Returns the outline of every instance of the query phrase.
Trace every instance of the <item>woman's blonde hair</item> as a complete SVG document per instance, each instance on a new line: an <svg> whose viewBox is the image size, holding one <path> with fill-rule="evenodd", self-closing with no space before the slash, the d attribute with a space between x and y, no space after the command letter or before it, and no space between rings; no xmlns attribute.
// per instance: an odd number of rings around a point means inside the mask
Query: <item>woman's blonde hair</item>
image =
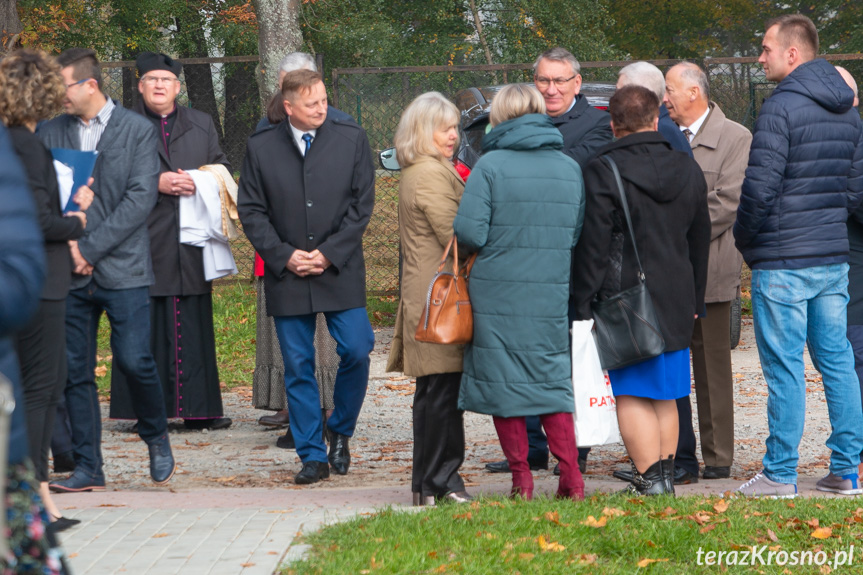
<svg viewBox="0 0 863 575"><path fill-rule="evenodd" d="M489 118L490 124L494 126L511 119L527 114L537 113L546 114L546 108L544 100L541 94L534 86L527 84L511 84L503 87L493 99Z"/></svg>
<svg viewBox="0 0 863 575"><path fill-rule="evenodd" d="M431 157L439 159L444 159L434 144L433 137L436 130L459 124L459 112L455 105L438 92L427 92L414 99L404 111L397 128L394 139L397 157L400 167L406 168L415 163L422 157Z"/></svg>
<svg viewBox="0 0 863 575"><path fill-rule="evenodd" d="M44 52L25 49L13 51L0 61L0 119L9 127L26 125L50 118L60 111L66 91L59 65Z"/></svg>

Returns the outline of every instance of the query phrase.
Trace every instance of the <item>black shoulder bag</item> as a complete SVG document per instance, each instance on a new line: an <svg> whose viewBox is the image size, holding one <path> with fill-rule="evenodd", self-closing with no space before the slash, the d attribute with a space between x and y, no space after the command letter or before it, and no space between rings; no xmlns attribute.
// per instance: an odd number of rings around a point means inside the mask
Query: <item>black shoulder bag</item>
<svg viewBox="0 0 863 575"><path fill-rule="evenodd" d="M665 346L652 300L647 288L644 274L637 251L636 242L627 202L618 168L612 158L603 156L612 169L617 184L624 213L639 270L639 283L606 299L593 301L591 306L596 328L596 340L602 366L606 370L619 369L658 356L664 352Z"/></svg>

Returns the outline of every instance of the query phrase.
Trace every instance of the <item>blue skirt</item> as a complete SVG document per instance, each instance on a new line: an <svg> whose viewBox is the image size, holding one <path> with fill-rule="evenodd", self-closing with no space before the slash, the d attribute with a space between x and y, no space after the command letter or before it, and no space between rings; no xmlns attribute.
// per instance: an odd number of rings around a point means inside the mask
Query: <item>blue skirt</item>
<svg viewBox="0 0 863 575"><path fill-rule="evenodd" d="M664 353L654 358L626 367L609 371L609 378L614 396L627 395L659 400L668 400L675 399L689 395L691 390L690 359L689 347L681 350Z"/></svg>

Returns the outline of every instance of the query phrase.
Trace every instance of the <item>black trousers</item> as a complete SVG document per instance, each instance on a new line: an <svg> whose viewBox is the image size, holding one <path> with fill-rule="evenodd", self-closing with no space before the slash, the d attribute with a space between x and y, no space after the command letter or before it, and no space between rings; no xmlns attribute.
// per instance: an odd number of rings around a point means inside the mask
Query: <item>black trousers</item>
<svg viewBox="0 0 863 575"><path fill-rule="evenodd" d="M675 457L675 466L681 468L698 477L699 473L699 463L696 454L696 440L692 423L692 411L691 407L690 396L688 395L676 400L679 422L679 434L677 451Z"/></svg>
<svg viewBox="0 0 863 575"><path fill-rule="evenodd" d="M48 482L48 460L56 410L66 384L66 368L65 301L42 300L36 314L28 326L17 334L17 347L21 368L30 456L34 464L37 481Z"/></svg>
<svg viewBox="0 0 863 575"><path fill-rule="evenodd" d="M465 448L463 413L457 406L461 376L461 372L417 377L413 408L413 435L414 439L412 481L412 492L428 496L442 496L451 491L464 491L464 483L458 472L464 460Z"/></svg>

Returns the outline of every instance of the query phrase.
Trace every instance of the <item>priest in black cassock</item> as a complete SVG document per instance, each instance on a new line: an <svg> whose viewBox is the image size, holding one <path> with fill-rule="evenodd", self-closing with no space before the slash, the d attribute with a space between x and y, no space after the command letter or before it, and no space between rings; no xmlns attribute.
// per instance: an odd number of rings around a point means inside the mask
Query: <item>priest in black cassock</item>
<svg viewBox="0 0 863 575"><path fill-rule="evenodd" d="M175 100L179 93L182 64L163 54L143 52L136 59L139 76L138 88L141 96L133 109L154 123L158 138L153 142L158 150L161 165L158 187L158 200L148 220L155 283L150 288L151 345L163 387L168 418L184 418L186 428L194 429L226 429L233 422L224 416L216 358L212 304L212 283L204 279L203 248L179 243L180 196L196 194L195 182L186 170L196 170L204 165L223 164L230 170L227 158L220 148L218 135L213 120L208 114L177 104ZM110 417L118 419L134 419L130 396L121 372L113 370Z"/></svg>

